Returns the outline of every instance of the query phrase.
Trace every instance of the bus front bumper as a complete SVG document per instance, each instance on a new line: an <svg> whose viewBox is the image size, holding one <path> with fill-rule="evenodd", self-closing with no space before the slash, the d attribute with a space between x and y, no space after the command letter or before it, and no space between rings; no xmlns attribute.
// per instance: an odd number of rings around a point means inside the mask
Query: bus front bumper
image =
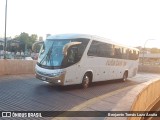
<svg viewBox="0 0 160 120"><path fill-rule="evenodd" d="M50 77L44 76L40 74L36 73L35 75L37 79L41 79L40 80L48 82L52 84L58 85L62 85L63 86L64 85L65 73L64 73L59 76L55 77Z"/></svg>

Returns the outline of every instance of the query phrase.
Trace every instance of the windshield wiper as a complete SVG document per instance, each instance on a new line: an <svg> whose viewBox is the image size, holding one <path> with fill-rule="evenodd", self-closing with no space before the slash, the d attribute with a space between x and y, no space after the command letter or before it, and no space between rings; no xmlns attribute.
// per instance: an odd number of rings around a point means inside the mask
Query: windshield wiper
<svg viewBox="0 0 160 120"><path fill-rule="evenodd" d="M51 47L49 49L47 53L40 62L41 65L43 61L44 62L46 58L46 61L50 61L51 63L50 57L52 53L52 50L54 42L53 42Z"/></svg>

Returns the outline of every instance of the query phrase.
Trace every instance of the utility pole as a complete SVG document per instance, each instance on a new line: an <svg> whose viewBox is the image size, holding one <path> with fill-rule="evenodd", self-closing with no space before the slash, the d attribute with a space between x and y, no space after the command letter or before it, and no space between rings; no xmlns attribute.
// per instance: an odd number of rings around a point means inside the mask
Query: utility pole
<svg viewBox="0 0 160 120"><path fill-rule="evenodd" d="M145 58L144 56L145 52L144 54L145 50L146 43L150 40L156 40L154 39L147 39L144 44L143 51L142 64L143 66L144 64L144 58Z"/></svg>
<svg viewBox="0 0 160 120"><path fill-rule="evenodd" d="M7 21L7 0L6 0L5 13L5 27L4 40L4 59L6 59L6 52L7 44L6 33Z"/></svg>

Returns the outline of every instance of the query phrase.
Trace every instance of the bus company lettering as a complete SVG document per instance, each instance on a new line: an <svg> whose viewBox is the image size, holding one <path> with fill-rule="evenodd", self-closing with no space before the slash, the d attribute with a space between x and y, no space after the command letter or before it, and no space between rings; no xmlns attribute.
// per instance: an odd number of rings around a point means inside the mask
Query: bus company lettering
<svg viewBox="0 0 160 120"><path fill-rule="evenodd" d="M115 60L111 59L113 60L107 60L106 65L109 66L125 66L126 65L126 61L122 60Z"/></svg>

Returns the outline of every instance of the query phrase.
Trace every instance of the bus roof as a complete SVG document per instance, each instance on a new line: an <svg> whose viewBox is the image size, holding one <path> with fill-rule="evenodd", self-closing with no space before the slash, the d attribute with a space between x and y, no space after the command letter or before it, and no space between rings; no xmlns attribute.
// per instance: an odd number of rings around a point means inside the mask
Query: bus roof
<svg viewBox="0 0 160 120"><path fill-rule="evenodd" d="M52 35L47 37L47 39L68 39L81 38L89 38L90 40L91 36L92 35L82 34L58 34L56 35Z"/></svg>
<svg viewBox="0 0 160 120"><path fill-rule="evenodd" d="M131 47L117 43L109 39L101 37L95 35L83 34L58 34L56 35L51 35L46 38L49 39L68 39L83 38L90 39L98 41L112 44L124 47L136 50L139 50L137 48Z"/></svg>

